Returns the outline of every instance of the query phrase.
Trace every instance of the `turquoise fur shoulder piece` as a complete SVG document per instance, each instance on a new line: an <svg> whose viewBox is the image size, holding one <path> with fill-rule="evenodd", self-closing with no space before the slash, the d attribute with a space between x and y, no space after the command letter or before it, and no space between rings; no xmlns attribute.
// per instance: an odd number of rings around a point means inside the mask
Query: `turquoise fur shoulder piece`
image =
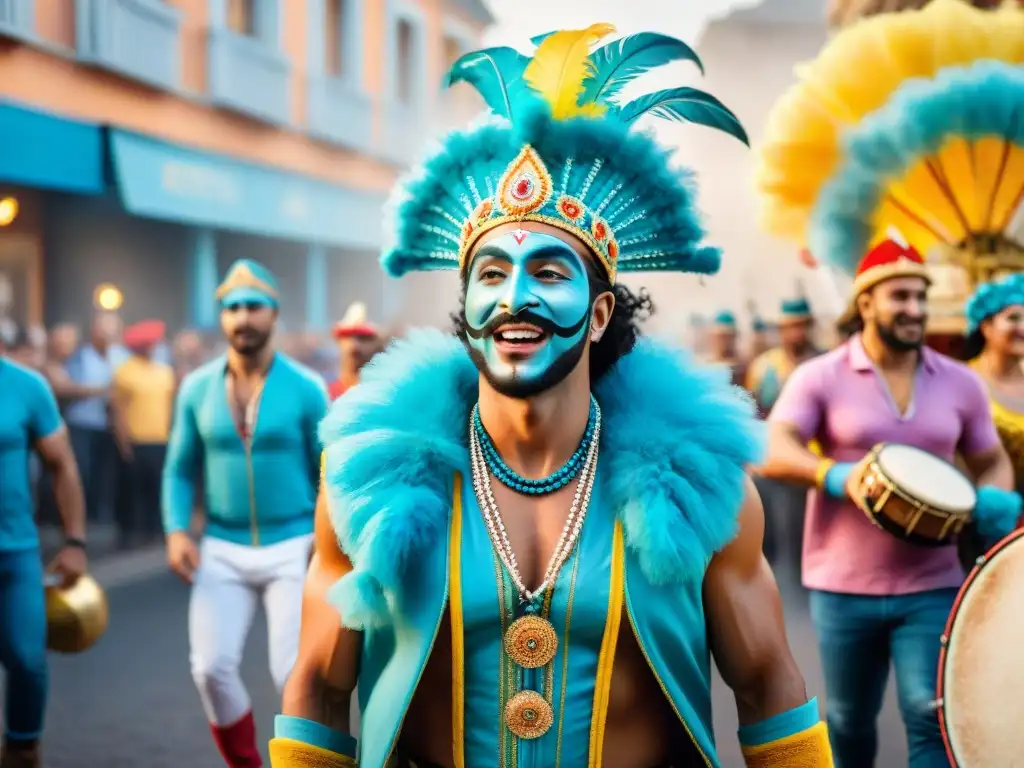
<svg viewBox="0 0 1024 768"><path fill-rule="evenodd" d="M844 272L853 274L873 235L874 214L888 183L904 174L920 157L937 152L948 139L959 136L971 140L987 136L1001 137L1013 145L1024 146L1024 120L1019 119L1019 105L1024 97L1024 68L995 61L982 61L968 67L943 69L934 79L911 79L895 93L890 102L847 131L843 138L845 158L833 178L824 188L812 214L809 235L810 250Z"/></svg>
<svg viewBox="0 0 1024 768"><path fill-rule="evenodd" d="M326 480L333 523L340 545L354 567L333 589L331 599L341 610L345 626L359 629L389 624L389 596L395 592L411 559L435 545L447 531L453 472L468 472L468 417L477 397L478 373L458 339L443 332L420 330L397 342L365 368L361 383L336 402L319 430L326 452ZM609 496L646 578L656 585L702 579L708 560L736 535L738 512L746 491L745 465L761 460L764 435L750 399L731 385L725 371L695 364L686 352L644 338L598 384L594 391L603 411L602 458L607 469Z"/></svg>

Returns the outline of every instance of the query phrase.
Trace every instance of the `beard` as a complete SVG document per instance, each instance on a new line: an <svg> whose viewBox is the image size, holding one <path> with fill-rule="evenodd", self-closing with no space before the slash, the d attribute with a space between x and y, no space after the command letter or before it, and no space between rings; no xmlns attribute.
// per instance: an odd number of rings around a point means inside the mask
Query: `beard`
<svg viewBox="0 0 1024 768"><path fill-rule="evenodd" d="M498 376L491 370L482 354L466 342L464 343L475 366L492 388L501 395L515 399L526 399L537 396L562 382L578 365L586 348L588 337L585 333L578 342L555 359L542 375L528 379L519 378L514 372L511 376Z"/></svg>
<svg viewBox="0 0 1024 768"><path fill-rule="evenodd" d="M894 352L907 352L920 350L923 346L925 341L925 336L923 332L918 338L910 341L903 339L898 336L897 329L898 325L907 323L901 318L897 317L888 324L877 323L877 330L880 338L885 345ZM923 318L920 324L923 330L924 322Z"/></svg>
<svg viewBox="0 0 1024 768"><path fill-rule="evenodd" d="M583 333L578 341L556 358L540 376L525 379L516 375L514 366L512 375L497 375L488 365L484 355L469 343L469 338L480 339L492 335L505 323L522 322L535 325L550 338L573 338L591 321L591 309L587 311L574 326L560 326L549 319L526 309L514 315L505 314L492 318L482 329L474 329L468 322L463 314L462 320L466 335L463 342L475 366L492 388L501 395L516 399L526 399L536 396L560 383L576 368L582 358L587 345L588 334Z"/></svg>
<svg viewBox="0 0 1024 768"><path fill-rule="evenodd" d="M272 331L260 331L250 328L236 330L229 339L229 344L238 354L249 357L257 355L265 349L269 343Z"/></svg>

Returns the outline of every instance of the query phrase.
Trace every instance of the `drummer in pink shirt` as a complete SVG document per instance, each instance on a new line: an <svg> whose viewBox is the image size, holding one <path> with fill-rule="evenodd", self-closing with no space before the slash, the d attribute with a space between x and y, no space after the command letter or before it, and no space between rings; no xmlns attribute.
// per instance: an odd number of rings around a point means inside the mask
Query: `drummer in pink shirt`
<svg viewBox="0 0 1024 768"><path fill-rule="evenodd" d="M912 545L876 527L850 500L848 491L863 470L865 454L879 442L909 444L949 461L961 454L980 488L976 521L994 538L1010 530L1021 505L1012 492L1012 468L994 427L983 382L969 368L924 346L928 281L922 257L905 243L887 240L863 258L857 274L850 320L861 330L835 350L801 365L788 380L770 416L770 449L763 475L809 486L803 553L803 584L810 590L811 614L819 639L828 703L828 723L838 768L872 766L877 752L877 723L891 664L895 667L899 701L907 733L911 768L944 768L948 765L933 703L941 634L964 576L955 546L927 547ZM827 458L817 457L805 447L810 439L818 439Z"/></svg>

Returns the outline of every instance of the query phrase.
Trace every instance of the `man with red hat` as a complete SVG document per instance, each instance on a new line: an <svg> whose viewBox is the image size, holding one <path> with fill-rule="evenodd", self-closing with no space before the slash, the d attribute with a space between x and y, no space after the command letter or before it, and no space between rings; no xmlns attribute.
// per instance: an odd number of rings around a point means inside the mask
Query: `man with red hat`
<svg viewBox="0 0 1024 768"><path fill-rule="evenodd" d="M803 553L803 585L809 589L812 619L818 635L827 693L829 727L837 766L872 766L877 749L876 725L891 664L895 671L900 706L907 734L911 767L948 766L934 704L941 634L964 576L955 546L918 547L877 527L849 500L866 465L865 456L877 443L910 444L950 462L960 453L979 487L975 521L995 537L1010 530L1020 510L1011 465L994 428L983 383L971 369L925 346L929 276L922 256L895 232L865 255L855 274L854 299L845 319L851 338L834 350L801 365L787 381L771 413L769 458L762 470L765 476L809 486ZM817 439L823 451L820 457L807 448L808 442Z"/></svg>
<svg viewBox="0 0 1024 768"><path fill-rule="evenodd" d="M163 468L172 418L176 379L173 367L154 358L154 352L165 337L165 324L158 320L147 320L128 327L123 333L123 343L131 355L114 373L111 392L111 411L115 437L121 460L119 470L117 505L120 545L124 547L153 542L161 535L160 492Z"/></svg>
<svg viewBox="0 0 1024 768"><path fill-rule="evenodd" d="M360 370L381 348L381 335L376 326L367 321L365 306L358 302L351 305L342 320L335 325L333 335L338 342L340 357L339 377L329 385L329 394L332 402L358 383Z"/></svg>

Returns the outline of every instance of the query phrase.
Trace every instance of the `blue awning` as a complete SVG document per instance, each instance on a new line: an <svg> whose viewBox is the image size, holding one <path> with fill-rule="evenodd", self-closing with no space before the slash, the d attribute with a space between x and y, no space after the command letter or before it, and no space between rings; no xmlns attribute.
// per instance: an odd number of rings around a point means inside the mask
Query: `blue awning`
<svg viewBox="0 0 1024 768"><path fill-rule="evenodd" d="M110 147L118 193L125 208L135 215L304 242L315 242L342 248L380 248L383 195L334 185L319 180L180 146L134 133L110 129Z"/></svg>
<svg viewBox="0 0 1024 768"><path fill-rule="evenodd" d="M103 194L104 188L102 131L99 126L70 120L8 102L0 102L0 180L26 186L85 194Z"/></svg>

